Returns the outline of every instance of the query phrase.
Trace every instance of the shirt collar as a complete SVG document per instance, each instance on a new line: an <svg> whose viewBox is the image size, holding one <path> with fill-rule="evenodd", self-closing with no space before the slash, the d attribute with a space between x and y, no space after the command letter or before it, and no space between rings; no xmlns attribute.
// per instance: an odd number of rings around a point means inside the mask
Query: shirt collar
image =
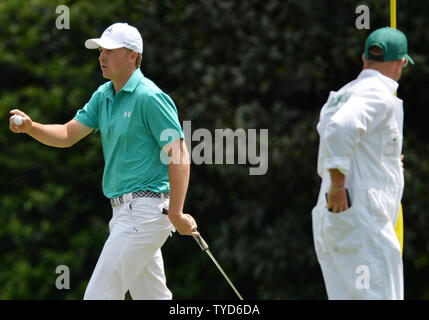
<svg viewBox="0 0 429 320"><path fill-rule="evenodd" d="M139 68L137 68L130 77L126 83L121 89L118 93L121 91L132 92L133 92L142 78L144 77L143 74ZM111 80L109 84L109 89L107 93L107 97L111 100L115 99L114 98L114 90L113 83Z"/></svg>
<svg viewBox="0 0 429 320"><path fill-rule="evenodd" d="M399 86L398 82L384 75L378 71L373 69L363 69L359 75L358 79L362 79L367 77L371 77L375 76L379 78L392 94L393 96L397 90Z"/></svg>
<svg viewBox="0 0 429 320"><path fill-rule="evenodd" d="M137 68L128 80L121 90L123 91L132 92L134 91L140 81L143 77L143 75L140 69L138 68Z"/></svg>

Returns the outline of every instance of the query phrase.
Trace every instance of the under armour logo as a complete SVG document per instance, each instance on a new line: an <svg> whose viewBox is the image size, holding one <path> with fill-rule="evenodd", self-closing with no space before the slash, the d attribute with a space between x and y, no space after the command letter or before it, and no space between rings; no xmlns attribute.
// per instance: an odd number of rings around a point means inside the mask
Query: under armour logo
<svg viewBox="0 0 429 320"><path fill-rule="evenodd" d="M110 28L106 29L104 33L106 34L110 33L113 29L111 26Z"/></svg>
<svg viewBox="0 0 429 320"><path fill-rule="evenodd" d="M131 112L124 112L124 118L128 117L129 119L131 116Z"/></svg>

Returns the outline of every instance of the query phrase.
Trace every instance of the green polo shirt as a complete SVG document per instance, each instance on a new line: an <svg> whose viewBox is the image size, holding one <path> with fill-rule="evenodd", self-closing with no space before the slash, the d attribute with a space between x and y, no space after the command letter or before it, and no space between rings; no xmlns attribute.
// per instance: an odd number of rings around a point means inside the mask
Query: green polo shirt
<svg viewBox="0 0 429 320"><path fill-rule="evenodd" d="M165 163L166 155L162 147L169 143L185 137L179 122L177 110L171 98L161 90L150 80L142 75L141 69L136 69L123 88L115 95L112 81L102 85L95 91L90 100L83 108L78 111L74 119L96 131L100 131L105 163L102 186L106 197L113 198L126 193L142 190L149 190L155 192L168 192L170 188L168 173L168 164ZM164 161L160 157L163 153Z"/></svg>

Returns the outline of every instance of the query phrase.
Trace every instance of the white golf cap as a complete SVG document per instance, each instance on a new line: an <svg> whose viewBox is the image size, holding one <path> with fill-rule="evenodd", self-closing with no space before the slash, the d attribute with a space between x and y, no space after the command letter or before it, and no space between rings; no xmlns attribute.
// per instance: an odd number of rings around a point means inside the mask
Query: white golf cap
<svg viewBox="0 0 429 320"><path fill-rule="evenodd" d="M85 47L89 49L97 49L100 47L107 49L116 49L124 47L129 49L134 50L141 54L142 54L143 50L143 41L141 36L139 32L135 27L131 26L126 23L115 23L109 27L105 30L100 38L89 39L85 41Z"/></svg>

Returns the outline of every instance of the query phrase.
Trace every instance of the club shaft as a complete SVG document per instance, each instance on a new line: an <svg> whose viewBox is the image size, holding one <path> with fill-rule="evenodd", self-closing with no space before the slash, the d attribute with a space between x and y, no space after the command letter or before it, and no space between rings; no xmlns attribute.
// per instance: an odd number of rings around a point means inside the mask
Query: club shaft
<svg viewBox="0 0 429 320"><path fill-rule="evenodd" d="M197 242L201 249L207 253L218 269L222 274L229 284L241 301L242 300L244 299L242 297L229 278L223 270L220 265L211 253L207 244L201 236L200 235L198 236L194 236L195 241Z"/></svg>
<svg viewBox="0 0 429 320"><path fill-rule="evenodd" d="M241 300L243 300L242 296L240 294L233 284L229 278L223 270L217 261L212 254L208 248L206 251L209 256L227 281L236 294L239 298Z"/></svg>

